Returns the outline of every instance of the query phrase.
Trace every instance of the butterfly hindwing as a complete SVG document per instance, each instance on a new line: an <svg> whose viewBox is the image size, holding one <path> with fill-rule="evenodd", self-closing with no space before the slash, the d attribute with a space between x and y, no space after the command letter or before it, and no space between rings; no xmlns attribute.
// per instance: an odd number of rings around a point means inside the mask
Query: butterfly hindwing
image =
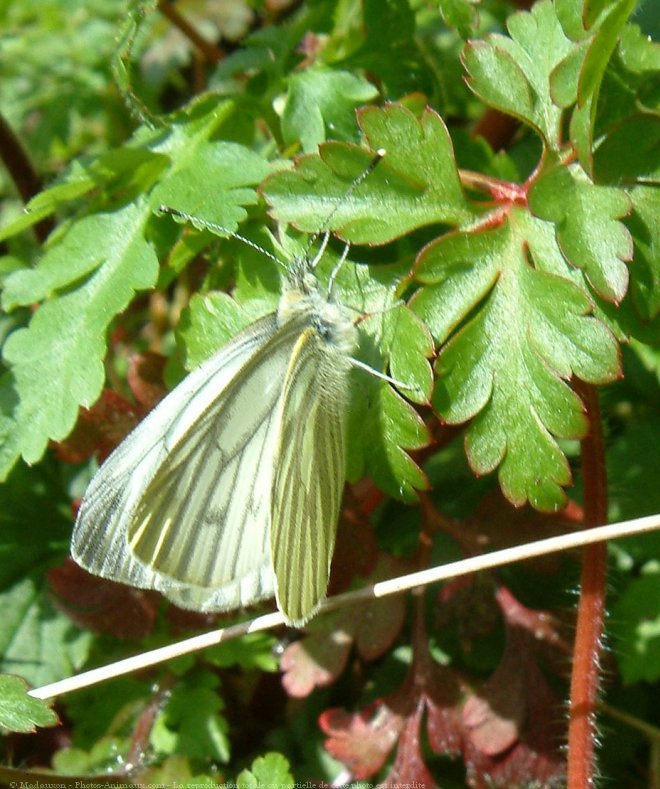
<svg viewBox="0 0 660 789"><path fill-rule="evenodd" d="M272 495L271 548L278 606L292 624L302 624L311 617L326 593L345 477L345 429L350 362L310 326L300 335L292 353L283 388Z"/></svg>

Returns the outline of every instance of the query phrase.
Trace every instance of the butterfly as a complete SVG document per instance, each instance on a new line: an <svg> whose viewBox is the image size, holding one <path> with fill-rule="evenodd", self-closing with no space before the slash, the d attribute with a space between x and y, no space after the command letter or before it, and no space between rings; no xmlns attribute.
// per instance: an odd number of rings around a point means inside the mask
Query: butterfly
<svg viewBox="0 0 660 789"><path fill-rule="evenodd" d="M289 624L300 626L314 615L326 593L345 478L350 368L364 365L352 357L359 342L354 315L319 284L315 270L329 240L327 230L317 256L297 256L288 267L277 311L252 323L183 380L118 446L93 477L81 504L73 532L71 552L75 561L93 574L141 588L156 589L180 607L205 612L231 610L273 596Z"/></svg>

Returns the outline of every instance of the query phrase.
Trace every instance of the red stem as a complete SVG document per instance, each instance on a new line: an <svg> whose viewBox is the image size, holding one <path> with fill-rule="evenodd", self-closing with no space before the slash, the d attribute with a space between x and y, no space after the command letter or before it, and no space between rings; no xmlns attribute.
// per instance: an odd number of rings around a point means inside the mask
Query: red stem
<svg viewBox="0 0 660 789"><path fill-rule="evenodd" d="M568 789L583 789L594 785L595 773L596 709L599 684L600 653L604 623L607 568L607 545L603 543L583 548L581 588L572 666L568 744ZM582 442L582 470L584 478L584 528L607 523L607 481L601 419L596 388L575 380L575 388L585 404L590 426L590 432Z"/></svg>

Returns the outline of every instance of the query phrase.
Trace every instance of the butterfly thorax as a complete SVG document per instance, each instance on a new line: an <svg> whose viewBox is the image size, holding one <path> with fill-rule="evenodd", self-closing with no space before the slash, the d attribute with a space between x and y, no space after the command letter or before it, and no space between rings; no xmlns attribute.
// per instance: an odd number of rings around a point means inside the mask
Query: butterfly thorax
<svg viewBox="0 0 660 789"><path fill-rule="evenodd" d="M355 351L358 343L358 333L350 312L343 306L331 300L327 294L320 289L318 281L312 271L304 265L294 265L292 273L285 285L278 309L277 319L280 326L293 321L298 321L302 324L314 328L321 339L338 352L348 357Z"/></svg>

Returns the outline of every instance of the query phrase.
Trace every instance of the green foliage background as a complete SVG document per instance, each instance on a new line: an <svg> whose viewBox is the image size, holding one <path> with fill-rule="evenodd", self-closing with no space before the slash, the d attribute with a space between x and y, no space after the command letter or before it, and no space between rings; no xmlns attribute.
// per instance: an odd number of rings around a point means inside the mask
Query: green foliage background
<svg viewBox="0 0 660 789"><path fill-rule="evenodd" d="M341 300L365 314L359 358L407 385L396 389L357 373L353 382L348 473L350 518L340 526L333 590L569 528L582 499L578 444L589 428L574 378L599 387L607 442L610 518L616 520L658 512L660 240L660 48L654 3L541 0L524 12L501 0L310 0L300 3L182 0L175 8L217 50L202 52L153 4L115 0L11 0L0 5L0 110L46 186L23 210L7 156L1 178L0 453L0 644L3 671L40 686L138 649L159 645L212 622L173 612L155 596L110 590L80 577L66 564L73 509L95 467L94 452L107 452L163 392L244 326L277 305L280 281L273 262L224 233L177 223L158 209L164 205L243 235L285 259L325 224L352 247L336 284ZM5 739L7 765L19 754L33 769L87 776L137 763L134 780L206 784L235 779L240 786L347 778L435 781L444 786L549 785L561 777L562 759L555 749L569 659L556 645L570 643L576 562L567 558L426 592L426 609L402 600L314 620L304 633L250 637L148 673L66 696L57 707L68 742L47 743L41 734ZM658 753L660 654L660 539L657 534L612 545L602 770L617 786L647 786L650 740ZM18 679L1 677L0 725L17 733L53 724L50 708L28 697ZM387 155L348 200L345 192L379 147ZM344 244L333 240L319 276L327 278ZM533 616L547 610L557 617L547 632ZM528 611L522 642L514 599ZM509 119L504 137L495 137L495 119ZM51 220L53 230L42 245L39 228ZM519 705L508 709L496 686ZM423 508L410 506L426 488Z"/></svg>

